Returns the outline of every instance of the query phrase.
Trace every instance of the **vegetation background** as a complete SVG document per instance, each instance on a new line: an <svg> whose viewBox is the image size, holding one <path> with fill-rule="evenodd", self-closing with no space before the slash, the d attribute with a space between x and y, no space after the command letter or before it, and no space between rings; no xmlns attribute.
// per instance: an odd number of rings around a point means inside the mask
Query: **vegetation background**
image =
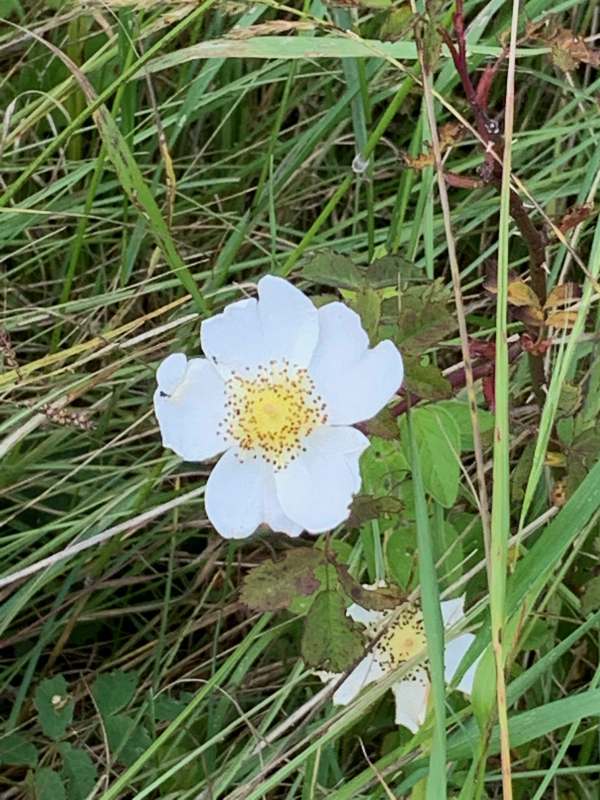
<svg viewBox="0 0 600 800"><path fill-rule="evenodd" d="M0 117L2 281L0 407L0 600L0 797L46 800L329 798L597 798L600 767L598 661L600 497L599 225L594 203L599 177L599 4L588 0L466 0L466 70L461 68L461 19L453 3L352 2L222 3L212 0L64 3L59 0L0 0ZM407 360L407 387L399 405L372 425L373 445L363 459L364 493L350 523L327 539L327 547L355 581L387 580L404 593L420 590L424 600L465 592L480 651L486 649L472 705L457 693L435 697L433 719L415 738L396 726L386 685L373 687L353 705L337 710L300 655L311 597L285 595L266 612L239 598L244 576L294 544L324 552L325 537L294 542L263 532L247 542L224 542L210 529L202 509L205 465L184 464L162 448L151 406L155 366L170 351L197 352L200 319L249 290L261 273L289 275L320 303L339 293L360 312L373 340L394 336ZM347 592L335 568L317 570L320 591ZM320 618L318 623L335 644L335 622ZM478 413L472 417L467 400L470 374ZM453 63L440 31L458 50Z"/></svg>

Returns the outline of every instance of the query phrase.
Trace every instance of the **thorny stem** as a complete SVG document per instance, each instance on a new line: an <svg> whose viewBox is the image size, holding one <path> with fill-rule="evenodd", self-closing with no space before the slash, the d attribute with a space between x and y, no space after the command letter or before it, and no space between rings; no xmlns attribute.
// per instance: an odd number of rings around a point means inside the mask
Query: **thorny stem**
<svg viewBox="0 0 600 800"><path fill-rule="evenodd" d="M481 171L482 178L500 189L502 175L501 158L503 150L503 138L500 134L497 123L488 116L488 98L493 79L506 55L504 51L494 65L488 66L475 88L470 76L467 63L463 0L456 0L456 11L453 18L453 23L456 45L445 29L440 32L449 50L462 84L464 92L472 111L477 129L481 137L486 143L486 159ZM510 213L528 249L530 269L531 285L542 307L546 300L546 261L544 236L533 223L518 193L513 189L510 194ZM533 390L538 404L541 409L545 399L544 389L545 375L542 355L530 354L529 361ZM496 159L491 156L492 150L500 158Z"/></svg>

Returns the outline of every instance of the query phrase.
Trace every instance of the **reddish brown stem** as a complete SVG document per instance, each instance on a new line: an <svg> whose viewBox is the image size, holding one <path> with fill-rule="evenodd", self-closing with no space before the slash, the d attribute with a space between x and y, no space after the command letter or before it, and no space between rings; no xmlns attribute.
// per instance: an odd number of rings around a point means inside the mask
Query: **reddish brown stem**
<svg viewBox="0 0 600 800"><path fill-rule="evenodd" d="M391 414L394 416L399 416L418 403L422 399L417 395L411 392L401 401L391 408ZM473 366L473 381L478 380L493 374L495 367L495 361L492 359L488 359L478 363ZM456 393L466 385L466 373L464 368L451 371L446 378ZM509 362L513 362L522 351L522 343L519 341L512 344L509 350Z"/></svg>
<svg viewBox="0 0 600 800"><path fill-rule="evenodd" d="M456 10L453 20L456 45L447 32L442 31L442 35L449 49L462 84L463 90L471 108L478 132L487 151L481 173L484 180L490 181L499 189L501 184L502 174L501 160L503 149L503 139L499 132L497 123L488 116L488 99L493 80L505 55L504 51L493 67L486 68L475 90L469 74L466 55L466 43L463 0L456 0ZM517 192L511 190L510 199L510 213L528 249L531 281L532 287L542 307L546 299L545 244L543 235L534 225ZM532 385L538 404L542 406L545 398L543 387L545 381L543 357L534 354L529 356Z"/></svg>

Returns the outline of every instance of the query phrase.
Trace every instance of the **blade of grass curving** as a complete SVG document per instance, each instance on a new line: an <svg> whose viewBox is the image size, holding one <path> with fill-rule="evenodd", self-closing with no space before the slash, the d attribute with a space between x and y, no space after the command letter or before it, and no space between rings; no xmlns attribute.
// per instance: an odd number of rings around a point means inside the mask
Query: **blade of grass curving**
<svg viewBox="0 0 600 800"><path fill-rule="evenodd" d="M185 263L179 254L167 224L122 133L105 105L98 105L98 97L88 79L64 53L53 45L41 40L65 65L75 77L85 95L95 121L109 157L112 161L122 186L132 203L139 206L148 219L152 233L168 264L195 301L199 311L205 314L209 312L209 307Z"/></svg>
<svg viewBox="0 0 600 800"><path fill-rule="evenodd" d="M159 51L169 42L177 37L193 22L200 18L218 0L205 0L202 4L192 11L182 20L174 26L127 69L105 89L79 114L61 131L57 134L35 159L31 161L27 168L20 173L18 178L13 181L0 196L0 208L6 206L15 195L58 148L66 142L72 135L78 131L82 124L114 94L119 87L124 84ZM42 44L49 46L48 42L29 31L28 34L39 40ZM63 55L59 50L57 54L62 60Z"/></svg>

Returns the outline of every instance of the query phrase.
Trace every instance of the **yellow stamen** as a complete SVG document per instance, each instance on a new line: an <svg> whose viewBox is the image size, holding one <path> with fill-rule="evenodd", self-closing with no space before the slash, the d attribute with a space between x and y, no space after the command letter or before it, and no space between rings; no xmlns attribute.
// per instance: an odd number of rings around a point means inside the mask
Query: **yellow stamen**
<svg viewBox="0 0 600 800"><path fill-rule="evenodd" d="M228 414L223 425L223 434L237 443L241 450L255 457L260 456L277 469L283 468L302 451L305 438L327 420L324 403L314 390L314 384L306 369L299 369L284 361L282 365L272 361L268 367L260 367L255 374L247 377L235 374L226 382Z"/></svg>
<svg viewBox="0 0 600 800"><path fill-rule="evenodd" d="M377 643L375 653L380 663L390 667L396 667L426 652L426 640L422 612L418 605L410 605L402 609L397 620L389 625Z"/></svg>

